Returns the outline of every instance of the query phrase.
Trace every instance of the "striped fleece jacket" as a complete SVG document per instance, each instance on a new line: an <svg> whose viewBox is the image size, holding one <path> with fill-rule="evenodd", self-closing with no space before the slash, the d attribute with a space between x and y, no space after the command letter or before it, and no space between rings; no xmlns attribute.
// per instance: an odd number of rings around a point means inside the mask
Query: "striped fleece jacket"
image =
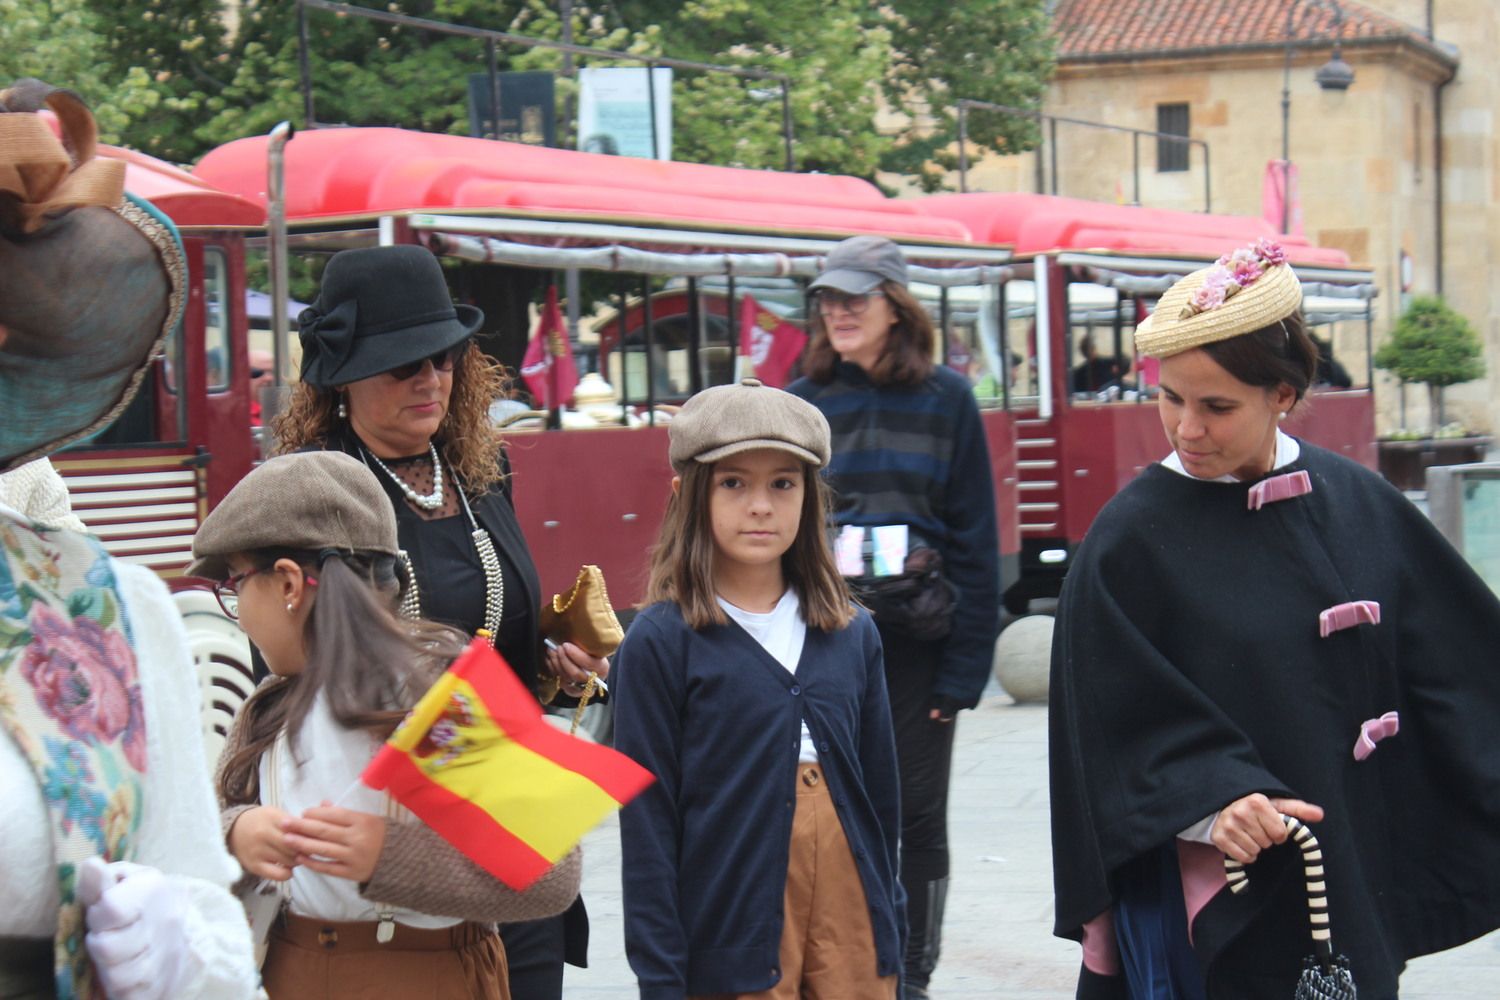
<svg viewBox="0 0 1500 1000"><path fill-rule="evenodd" d="M968 381L948 367L937 366L927 380L914 387L876 386L856 364L839 362L826 385L802 378L787 389L814 404L828 419L832 433L832 458L827 473L836 493L836 522L864 526L905 524L942 553L945 574L960 591L953 630L941 644L941 660L933 690L971 708L977 703L991 670L993 646L999 627L999 555L993 481L984 430Z"/></svg>

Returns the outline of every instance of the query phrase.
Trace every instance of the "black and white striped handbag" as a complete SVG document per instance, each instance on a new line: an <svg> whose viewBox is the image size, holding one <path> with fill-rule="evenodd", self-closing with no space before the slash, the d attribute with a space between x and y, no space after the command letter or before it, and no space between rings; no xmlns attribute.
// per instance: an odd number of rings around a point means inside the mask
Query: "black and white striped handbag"
<svg viewBox="0 0 1500 1000"><path fill-rule="evenodd" d="M1347 957L1335 954L1332 948L1326 885L1322 851L1317 839L1306 825L1294 817L1283 815L1282 819L1292 839L1301 850L1306 884L1314 954L1307 957L1294 994L1294 1000L1357 1000L1357 992ZM1239 895L1250 888L1246 866L1226 856L1225 862L1226 876L1231 891Z"/></svg>

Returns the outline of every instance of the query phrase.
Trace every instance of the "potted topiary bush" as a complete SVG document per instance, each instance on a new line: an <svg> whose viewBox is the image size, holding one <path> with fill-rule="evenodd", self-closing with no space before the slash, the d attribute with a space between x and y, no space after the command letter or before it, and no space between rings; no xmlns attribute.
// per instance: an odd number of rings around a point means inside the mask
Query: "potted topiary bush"
<svg viewBox="0 0 1500 1000"><path fill-rule="evenodd" d="M1378 441L1381 473L1400 489L1425 489L1425 470L1430 466L1482 461L1491 441L1488 436L1470 433L1460 424L1448 424L1444 410L1444 389L1484 376L1483 344L1466 319L1437 296L1421 296L1414 298L1397 323L1391 339L1376 352L1373 364L1394 374L1401 382L1427 385L1432 427L1413 430L1404 427Z"/></svg>

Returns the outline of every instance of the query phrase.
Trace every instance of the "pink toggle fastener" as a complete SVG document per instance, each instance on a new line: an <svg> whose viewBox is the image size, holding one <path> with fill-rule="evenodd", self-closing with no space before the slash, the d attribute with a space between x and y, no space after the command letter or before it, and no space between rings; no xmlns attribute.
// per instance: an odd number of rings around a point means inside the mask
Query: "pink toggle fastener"
<svg viewBox="0 0 1500 1000"><path fill-rule="evenodd" d="M1335 632L1362 624L1380 624L1380 604L1374 601L1363 600L1340 604L1324 610L1319 614L1319 627L1320 637L1326 638Z"/></svg>
<svg viewBox="0 0 1500 1000"><path fill-rule="evenodd" d="M1391 710L1378 718L1365 721L1361 726L1361 732L1353 749L1353 755L1356 761L1364 761L1374 752L1377 743L1399 732L1399 713Z"/></svg>
<svg viewBox="0 0 1500 1000"><path fill-rule="evenodd" d="M1286 500L1313 492L1309 473L1303 470L1267 478L1252 486L1248 492L1247 505L1249 510L1258 510L1265 504Z"/></svg>

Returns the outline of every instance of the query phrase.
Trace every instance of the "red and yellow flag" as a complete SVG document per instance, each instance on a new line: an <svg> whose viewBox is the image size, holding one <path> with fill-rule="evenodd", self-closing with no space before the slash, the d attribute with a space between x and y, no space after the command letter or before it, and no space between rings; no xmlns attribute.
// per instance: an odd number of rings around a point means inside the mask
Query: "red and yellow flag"
<svg viewBox="0 0 1500 1000"><path fill-rule="evenodd" d="M513 888L522 891L566 855L585 833L648 786L654 776L624 755L560 732L545 721L539 704L501 657L482 639L476 639L422 698L361 774L363 784L389 794L465 855Z"/></svg>

